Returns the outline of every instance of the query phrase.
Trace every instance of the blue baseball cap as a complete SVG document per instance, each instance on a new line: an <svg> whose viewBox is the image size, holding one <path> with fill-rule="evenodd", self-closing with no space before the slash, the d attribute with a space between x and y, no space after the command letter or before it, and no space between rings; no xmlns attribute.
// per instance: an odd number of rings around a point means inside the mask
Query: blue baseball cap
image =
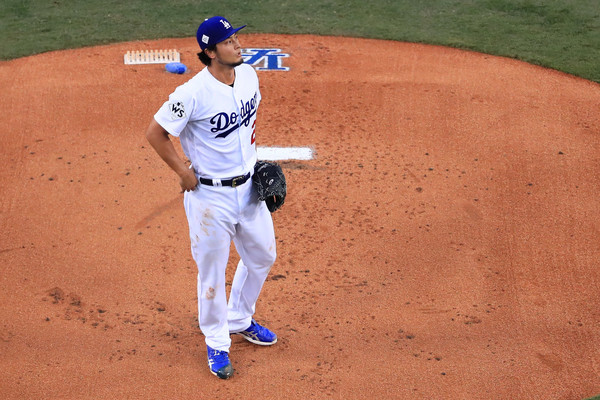
<svg viewBox="0 0 600 400"><path fill-rule="evenodd" d="M197 40L202 50L221 42L228 38L246 26L246 25L237 28L233 28L231 24L223 17L219 16L215 16L205 20L205 21L201 23L197 31Z"/></svg>

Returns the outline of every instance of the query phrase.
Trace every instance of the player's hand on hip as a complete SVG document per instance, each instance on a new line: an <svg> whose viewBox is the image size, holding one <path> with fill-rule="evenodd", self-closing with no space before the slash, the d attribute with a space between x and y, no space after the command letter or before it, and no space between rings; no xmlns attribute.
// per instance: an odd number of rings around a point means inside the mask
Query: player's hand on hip
<svg viewBox="0 0 600 400"><path fill-rule="evenodd" d="M199 183L194 171L191 167L185 171L180 177L180 184L182 191L182 193L186 191L192 191L196 189Z"/></svg>

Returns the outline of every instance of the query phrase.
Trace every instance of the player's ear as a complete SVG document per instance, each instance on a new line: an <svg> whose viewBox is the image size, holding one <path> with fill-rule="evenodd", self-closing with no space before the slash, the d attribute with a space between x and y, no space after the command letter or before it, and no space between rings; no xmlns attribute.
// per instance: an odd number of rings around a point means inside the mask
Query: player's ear
<svg viewBox="0 0 600 400"><path fill-rule="evenodd" d="M206 48L205 50L204 48L204 52L209 58L214 59L216 56L216 47L213 51L213 49Z"/></svg>

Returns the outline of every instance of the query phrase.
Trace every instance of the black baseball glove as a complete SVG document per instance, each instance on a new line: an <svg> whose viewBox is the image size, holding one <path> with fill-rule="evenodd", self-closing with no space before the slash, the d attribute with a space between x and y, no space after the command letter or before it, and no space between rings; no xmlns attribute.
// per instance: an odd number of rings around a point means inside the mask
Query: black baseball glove
<svg viewBox="0 0 600 400"><path fill-rule="evenodd" d="M285 177L281 168L277 163L262 161L258 161L255 165L254 170L254 174L252 178L253 183L258 193L258 199L265 202L270 212L273 212L280 208L283 204L286 196L287 189Z"/></svg>

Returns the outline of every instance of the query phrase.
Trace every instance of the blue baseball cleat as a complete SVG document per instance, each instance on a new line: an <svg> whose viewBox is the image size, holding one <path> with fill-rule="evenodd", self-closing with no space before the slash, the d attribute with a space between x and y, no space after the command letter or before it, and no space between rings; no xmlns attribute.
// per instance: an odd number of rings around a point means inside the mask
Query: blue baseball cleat
<svg viewBox="0 0 600 400"><path fill-rule="evenodd" d="M224 351L215 350L207 345L208 363L211 373L222 379L226 379L230 378L233 374L234 370L228 356L228 352Z"/></svg>
<svg viewBox="0 0 600 400"><path fill-rule="evenodd" d="M260 325L252 318L251 324L246 330L235 333L243 336L247 340L253 343L258 345L262 345L266 346L275 344L277 341L277 337L275 333L264 327Z"/></svg>

